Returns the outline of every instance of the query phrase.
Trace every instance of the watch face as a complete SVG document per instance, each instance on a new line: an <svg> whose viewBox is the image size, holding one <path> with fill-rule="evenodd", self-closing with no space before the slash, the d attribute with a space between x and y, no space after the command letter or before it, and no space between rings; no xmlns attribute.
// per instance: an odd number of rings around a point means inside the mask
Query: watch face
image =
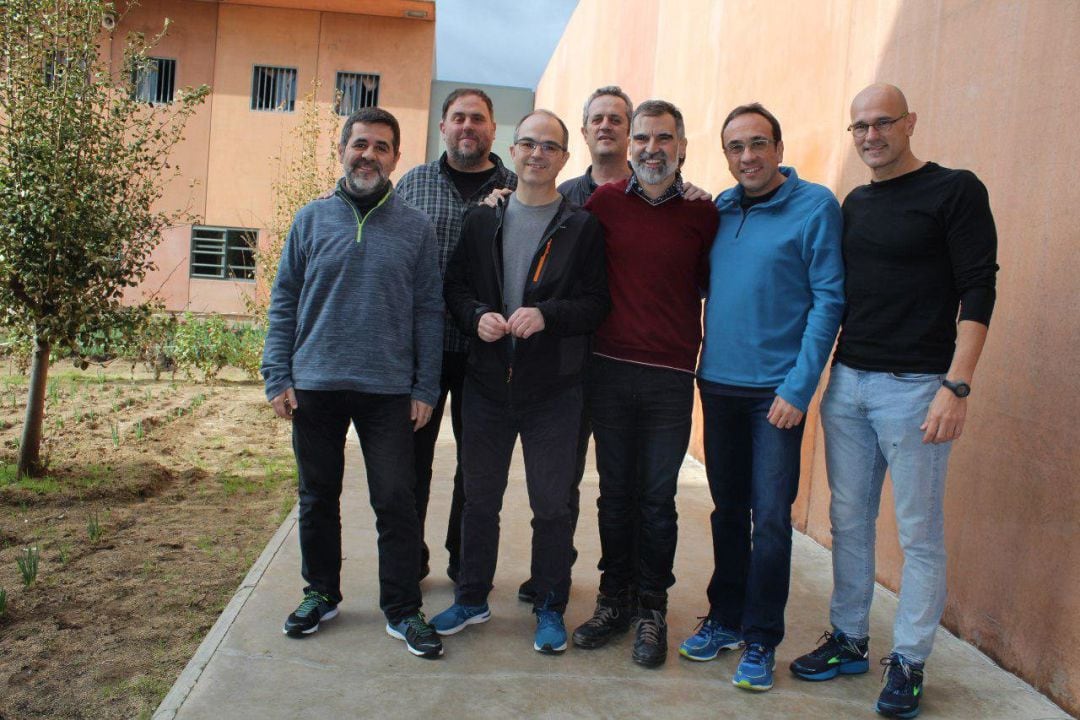
<svg viewBox="0 0 1080 720"><path fill-rule="evenodd" d="M942 384L954 393L958 398L965 398L970 394L971 390L970 386L966 383L962 382L958 382L954 383L947 380L944 380Z"/></svg>

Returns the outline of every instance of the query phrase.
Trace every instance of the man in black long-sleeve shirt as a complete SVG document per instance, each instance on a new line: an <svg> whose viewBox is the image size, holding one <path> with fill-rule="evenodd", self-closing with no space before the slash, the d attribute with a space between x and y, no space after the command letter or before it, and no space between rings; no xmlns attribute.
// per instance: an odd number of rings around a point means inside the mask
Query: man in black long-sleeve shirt
<svg viewBox="0 0 1080 720"><path fill-rule="evenodd" d="M886 682L876 710L886 716L915 717L923 691L923 671L945 603L944 487L950 443L961 435L975 367L983 346L995 300L996 232L985 187L970 171L949 169L915 158L909 145L917 120L898 87L876 84L860 92L852 102L850 128L859 156L872 171L872 182L850 192L843 205L847 305L829 383L821 407L831 499L834 581L830 620L833 627L819 648L793 661L791 671L803 679L818 680L868 671L869 614L874 584L875 524L886 467L891 473L904 566Z"/></svg>

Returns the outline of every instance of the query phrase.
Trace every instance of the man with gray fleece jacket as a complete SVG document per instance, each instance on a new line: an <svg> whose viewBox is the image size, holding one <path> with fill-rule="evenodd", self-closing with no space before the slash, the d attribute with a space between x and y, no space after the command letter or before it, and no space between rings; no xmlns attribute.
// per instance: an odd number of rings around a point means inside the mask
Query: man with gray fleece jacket
<svg viewBox="0 0 1080 720"><path fill-rule="evenodd" d="M421 612L419 524L414 502L413 433L428 422L438 397L443 329L443 305L433 226L426 215L400 201L388 179L400 156L400 129L394 116L379 108L364 108L346 119L339 149L344 175L334 196L310 203L298 212L286 241L272 293L262 368L267 395L278 416L293 421L293 444L299 472L299 528L305 598L282 628L289 637L306 637L338 613L342 551L340 509L346 433L351 422L359 437L378 534L380 601L390 635L405 641L410 652L423 658L442 655L442 643Z"/></svg>

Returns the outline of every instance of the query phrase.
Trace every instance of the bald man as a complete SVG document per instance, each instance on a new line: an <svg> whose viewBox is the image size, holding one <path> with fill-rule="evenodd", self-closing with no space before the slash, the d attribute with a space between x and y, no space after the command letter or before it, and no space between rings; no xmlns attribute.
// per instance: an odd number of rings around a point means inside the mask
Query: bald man
<svg viewBox="0 0 1080 720"><path fill-rule="evenodd" d="M949 169L915 157L910 144L918 119L897 87L875 83L859 93L852 102L850 131L858 154L871 171L871 183L854 189L843 203L846 307L829 382L821 407L831 499L834 581L830 618L832 626L817 649L791 663L792 673L806 680L820 680L868 671L869 615L874 586L875 525L885 471L890 470L904 564L891 654L886 658L887 678L875 709L883 716L913 718L919 713L924 669L945 604L944 489L949 451L963 431L972 382L995 301L996 233L986 188L971 171Z"/></svg>

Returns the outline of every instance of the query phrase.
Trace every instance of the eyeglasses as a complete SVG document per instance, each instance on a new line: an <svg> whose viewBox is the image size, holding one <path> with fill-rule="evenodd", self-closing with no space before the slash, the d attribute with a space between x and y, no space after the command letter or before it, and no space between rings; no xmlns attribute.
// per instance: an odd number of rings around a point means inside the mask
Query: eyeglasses
<svg viewBox="0 0 1080 720"><path fill-rule="evenodd" d="M740 157L748 147L753 155L757 155L764 152L775 142L770 139L762 137L752 138L749 144L738 142L731 142L724 147L725 154L732 158Z"/></svg>
<svg viewBox="0 0 1080 720"><path fill-rule="evenodd" d="M855 138L864 138L868 133L872 126L878 133L882 133L886 132L897 122L908 116L909 112L905 112L895 118L881 118L872 123L859 122L848 125L847 130L852 133Z"/></svg>
<svg viewBox="0 0 1080 720"><path fill-rule="evenodd" d="M518 140L513 144L527 154L532 154L535 149L539 148L543 156L552 156L558 153L566 151L566 148L554 142L538 142L529 138Z"/></svg>

